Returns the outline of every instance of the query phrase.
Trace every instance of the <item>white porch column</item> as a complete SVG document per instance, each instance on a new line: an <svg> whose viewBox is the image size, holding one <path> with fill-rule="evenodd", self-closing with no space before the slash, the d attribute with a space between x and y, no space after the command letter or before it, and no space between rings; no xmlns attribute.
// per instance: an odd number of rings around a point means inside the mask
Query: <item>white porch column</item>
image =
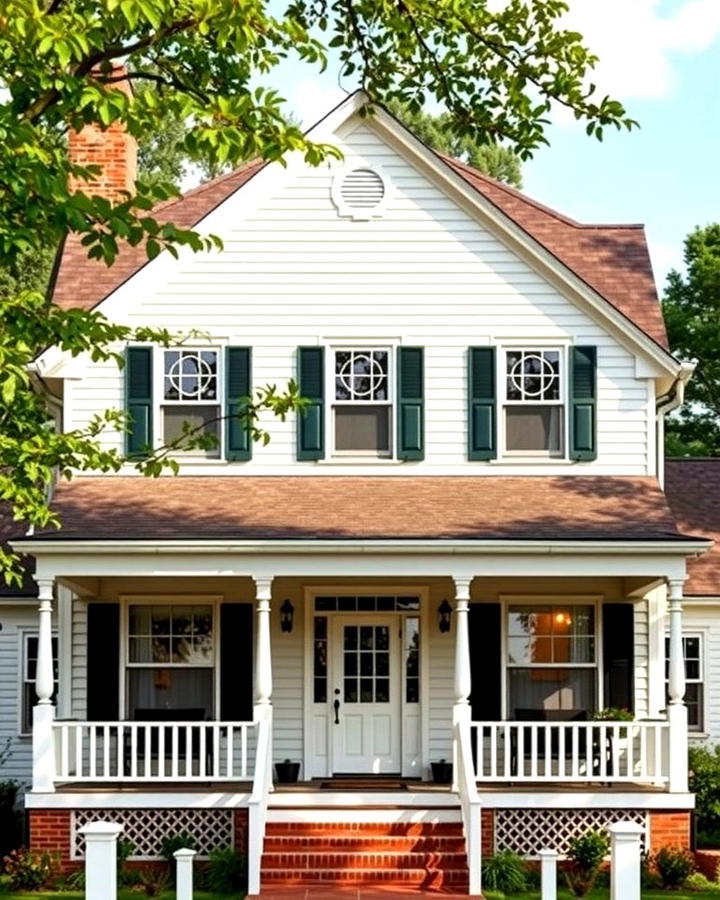
<svg viewBox="0 0 720 900"><path fill-rule="evenodd" d="M55 763L53 733L53 723L55 716L55 709L52 703L53 688L52 629L53 580L38 580L39 602L38 647L37 653L35 686L37 702L33 710L33 770L32 791L37 792L54 792Z"/></svg>
<svg viewBox="0 0 720 900"><path fill-rule="evenodd" d="M256 611L257 615L256 636L255 693L255 719L268 715L271 708L272 686L272 671L270 621L272 579L266 579L256 578Z"/></svg>
<svg viewBox="0 0 720 900"><path fill-rule="evenodd" d="M471 680L469 636L469 608L471 579L455 578L455 606L454 611L455 649L453 732L458 724L469 728L471 717L469 698L472 686ZM457 790L457 771L458 763L456 742L454 738L453 745L453 790Z"/></svg>
<svg viewBox="0 0 720 900"><path fill-rule="evenodd" d="M682 608L684 579L670 579L668 583L669 587L669 661L668 684L668 707L667 712L669 731L669 774L668 791L673 792L686 792L688 788L688 717L684 697L686 688L685 677L685 668L682 638Z"/></svg>
<svg viewBox="0 0 720 900"><path fill-rule="evenodd" d="M87 824L79 830L84 837L86 846L85 857L85 895L88 900L117 900L117 840L124 827L116 822L99 821Z"/></svg>
<svg viewBox="0 0 720 900"><path fill-rule="evenodd" d="M608 829L611 835L611 864L610 868L611 880L610 900L640 900L641 894L641 849L640 842L644 829L638 823L621 821L613 824Z"/></svg>
<svg viewBox="0 0 720 900"><path fill-rule="evenodd" d="M541 900L557 900L557 863L558 853L555 849L547 848L539 851L541 871Z"/></svg>

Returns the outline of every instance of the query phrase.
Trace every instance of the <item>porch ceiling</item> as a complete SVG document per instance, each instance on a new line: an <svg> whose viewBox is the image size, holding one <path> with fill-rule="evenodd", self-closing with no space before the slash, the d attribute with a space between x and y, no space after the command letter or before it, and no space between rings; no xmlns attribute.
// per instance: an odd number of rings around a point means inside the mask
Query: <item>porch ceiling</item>
<svg viewBox="0 0 720 900"><path fill-rule="evenodd" d="M58 486L53 503L63 523L62 529L37 533L31 542L78 540L348 540L564 540L597 542L610 541L684 541L656 479L640 477L355 477L323 476L287 477L217 476L150 479L131 476L80 478Z"/></svg>

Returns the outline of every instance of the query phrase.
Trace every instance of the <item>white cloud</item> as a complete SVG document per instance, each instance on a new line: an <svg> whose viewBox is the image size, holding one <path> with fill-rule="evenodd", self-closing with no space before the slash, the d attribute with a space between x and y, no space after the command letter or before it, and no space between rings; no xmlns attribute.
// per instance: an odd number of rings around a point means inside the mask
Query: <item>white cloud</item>
<svg viewBox="0 0 720 900"><path fill-rule="evenodd" d="M667 95L673 87L678 56L697 54L709 48L720 36L720 0L674 0L664 12L662 0L569 0L570 10L564 20L564 25L578 31L583 35L587 46L601 58L591 78L602 92L621 98L657 98Z"/></svg>

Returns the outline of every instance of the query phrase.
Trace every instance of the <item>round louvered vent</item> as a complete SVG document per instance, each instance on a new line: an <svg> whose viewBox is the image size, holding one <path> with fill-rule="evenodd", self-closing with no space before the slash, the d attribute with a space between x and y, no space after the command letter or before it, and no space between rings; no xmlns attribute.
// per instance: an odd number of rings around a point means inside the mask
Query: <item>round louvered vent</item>
<svg viewBox="0 0 720 900"><path fill-rule="evenodd" d="M333 184L333 199L341 216L348 216L355 219L368 219L382 214L387 197L388 187L382 173L375 169L367 168L357 168L350 170L346 170L338 174Z"/></svg>

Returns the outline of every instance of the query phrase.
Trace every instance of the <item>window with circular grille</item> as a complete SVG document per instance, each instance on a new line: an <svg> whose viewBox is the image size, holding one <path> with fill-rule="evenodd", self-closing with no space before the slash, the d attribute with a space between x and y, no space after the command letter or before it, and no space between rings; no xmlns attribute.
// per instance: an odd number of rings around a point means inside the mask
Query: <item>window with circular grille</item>
<svg viewBox="0 0 720 900"><path fill-rule="evenodd" d="M336 175L332 188L332 199L338 210L338 214L358 220L367 220L382 215L388 198L389 185L382 172L378 168L359 167L344 170Z"/></svg>

